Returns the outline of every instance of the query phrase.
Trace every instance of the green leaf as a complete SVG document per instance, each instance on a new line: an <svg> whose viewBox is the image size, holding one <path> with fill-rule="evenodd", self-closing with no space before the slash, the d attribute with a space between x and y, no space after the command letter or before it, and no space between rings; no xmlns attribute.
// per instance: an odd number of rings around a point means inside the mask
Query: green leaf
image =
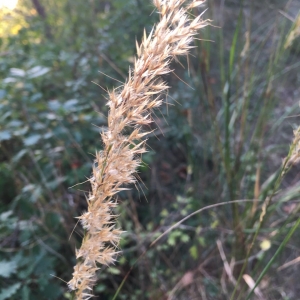
<svg viewBox="0 0 300 300"><path fill-rule="evenodd" d="M46 184L49 189L53 190L59 186L59 185L67 180L67 177L65 176L63 177L59 177L52 181L48 182L46 183L48 184Z"/></svg>
<svg viewBox="0 0 300 300"><path fill-rule="evenodd" d="M57 100L52 100L48 102L48 108L52 110L57 111L60 107L61 109L61 105L59 101Z"/></svg>
<svg viewBox="0 0 300 300"><path fill-rule="evenodd" d="M12 159L13 164L14 163L16 163L27 153L27 149L23 149L17 153Z"/></svg>
<svg viewBox="0 0 300 300"><path fill-rule="evenodd" d="M231 77L233 69L234 64L234 60L236 49L238 37L241 28L242 16L243 11L241 5L238 21L238 23L235 30L233 39L230 50L229 70L229 72Z"/></svg>
<svg viewBox="0 0 300 300"><path fill-rule="evenodd" d="M72 300L73 298L71 293L69 292L67 292L63 294L64 298L69 299L71 299Z"/></svg>
<svg viewBox="0 0 300 300"><path fill-rule="evenodd" d="M36 101L41 100L43 95L41 93L37 93L35 94L30 98L30 102L33 103L38 102Z"/></svg>
<svg viewBox="0 0 300 300"><path fill-rule="evenodd" d="M162 210L160 215L162 216L160 217L164 217L163 218L168 216L169 215L169 211L168 213L167 209L164 209Z"/></svg>
<svg viewBox="0 0 300 300"><path fill-rule="evenodd" d="M111 266L108 270L108 272L110 272L112 274L116 275L120 274L120 270L116 268L112 267Z"/></svg>
<svg viewBox="0 0 300 300"><path fill-rule="evenodd" d="M10 275L16 272L17 266L16 262L14 261L0 261L0 276L6 278L10 277Z"/></svg>
<svg viewBox="0 0 300 300"><path fill-rule="evenodd" d="M49 68L41 66L37 66L27 71L27 74L29 78L34 78L42 76L49 72L50 70Z"/></svg>
<svg viewBox="0 0 300 300"><path fill-rule="evenodd" d="M7 140L9 140L11 137L11 133L7 130L2 130L4 131L0 131L0 141Z"/></svg>
<svg viewBox="0 0 300 300"><path fill-rule="evenodd" d="M3 99L6 95L6 91L1 89L0 92L0 99Z"/></svg>
<svg viewBox="0 0 300 300"><path fill-rule="evenodd" d="M16 68L11 68L10 71L10 75L16 77L24 77L26 73L24 70Z"/></svg>
<svg viewBox="0 0 300 300"><path fill-rule="evenodd" d="M103 284L100 284L95 287L95 291L99 293L102 292L104 292L106 288L107 287Z"/></svg>
<svg viewBox="0 0 300 300"><path fill-rule="evenodd" d="M24 192L30 192L34 190L36 186L33 184L27 184L29 185L24 186L22 190L22 192L26 193Z"/></svg>
<svg viewBox="0 0 300 300"><path fill-rule="evenodd" d="M0 218L1 222L5 222L13 213L14 212L10 210L5 212L4 211L1 215L0 213Z"/></svg>
<svg viewBox="0 0 300 300"><path fill-rule="evenodd" d="M22 136L26 134L28 130L28 126L24 126L24 127L18 130L15 130L14 133L15 136Z"/></svg>
<svg viewBox="0 0 300 300"><path fill-rule="evenodd" d="M204 237L199 237L198 240L199 243L202 247L206 247L206 241Z"/></svg>
<svg viewBox="0 0 300 300"><path fill-rule="evenodd" d="M23 186L22 192L25 193L29 193L30 197L29 200L34 203L38 200L42 193L42 187L36 184L29 184L24 187Z"/></svg>
<svg viewBox="0 0 300 300"><path fill-rule="evenodd" d="M65 110L73 110L71 109L77 106L79 101L76 99L71 99L67 101L66 101L63 106Z"/></svg>
<svg viewBox="0 0 300 300"><path fill-rule="evenodd" d="M11 77L8 77L4 79L3 82L4 83L8 84L6 83L13 83L18 81L16 79Z"/></svg>
<svg viewBox="0 0 300 300"><path fill-rule="evenodd" d="M20 287L21 285L21 283L17 283L12 285L7 288L3 289L2 290L0 294L0 300L3 300L11 298L11 296L15 294Z"/></svg>
<svg viewBox="0 0 300 300"><path fill-rule="evenodd" d="M29 199L30 201L34 203L37 202L37 201L40 197L42 193L42 188L40 186L36 185L35 188L32 193Z"/></svg>
<svg viewBox="0 0 300 300"><path fill-rule="evenodd" d="M40 134L35 134L33 135L32 135L28 137L23 140L25 145L27 146L31 146L34 145L40 140L41 136Z"/></svg>
<svg viewBox="0 0 300 300"><path fill-rule="evenodd" d="M187 234L183 234L180 236L180 240L184 243L187 243L190 239L190 238Z"/></svg>
<svg viewBox="0 0 300 300"><path fill-rule="evenodd" d="M30 290L28 286L26 285L25 284L22 288L22 300L30 300Z"/></svg>
<svg viewBox="0 0 300 300"><path fill-rule="evenodd" d="M24 123L19 120L13 120L11 121L6 125L9 127L19 127Z"/></svg>
<svg viewBox="0 0 300 300"><path fill-rule="evenodd" d="M198 257L198 251L196 246L194 246L196 245L192 246L189 250L191 256L195 261Z"/></svg>
<svg viewBox="0 0 300 300"><path fill-rule="evenodd" d="M171 233L168 239L167 243L171 246L175 246L176 242L176 239L177 235L173 233Z"/></svg>

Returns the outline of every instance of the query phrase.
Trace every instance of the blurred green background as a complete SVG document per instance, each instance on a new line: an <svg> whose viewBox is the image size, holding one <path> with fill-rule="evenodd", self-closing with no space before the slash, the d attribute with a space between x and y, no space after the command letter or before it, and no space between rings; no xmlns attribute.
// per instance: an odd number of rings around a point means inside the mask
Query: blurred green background
<svg viewBox="0 0 300 300"><path fill-rule="evenodd" d="M212 20L212 25L200 31L190 56L173 65L173 74L165 78L172 87L167 95L163 95L166 104L153 114L155 132L148 137L149 152L143 156L143 164L138 171L139 181L135 189L119 194L118 223L125 232L120 247L123 252L114 266L101 268L94 291L95 299L112 299L124 278L128 275L116 299L270 299L299 300L300 252L299 215L300 183L299 169L296 165L283 170L282 162L289 154L289 148L293 140L293 130L299 125L300 65L300 0L257 0L249 1L227 0L209 0L203 7L209 8L203 16ZM129 66L134 62L135 41L140 40L144 27L148 33L158 17L150 0L20 0L14 10L1 6L0 44L0 300L74 299L65 282L70 281L75 263L75 248L80 246L83 230L79 224L73 232L77 217L86 209L86 196L91 188L86 180L90 177L95 152L101 150L102 144L99 133L106 126L107 96L105 89L112 89L126 80ZM209 209L188 219L151 248L147 248L152 241L176 222L204 206L239 199L253 199L253 202L242 202ZM249 296L252 282L257 282L259 290ZM190 15L198 15L201 11L194 10ZM260 218L263 207L265 212L264 220Z"/></svg>

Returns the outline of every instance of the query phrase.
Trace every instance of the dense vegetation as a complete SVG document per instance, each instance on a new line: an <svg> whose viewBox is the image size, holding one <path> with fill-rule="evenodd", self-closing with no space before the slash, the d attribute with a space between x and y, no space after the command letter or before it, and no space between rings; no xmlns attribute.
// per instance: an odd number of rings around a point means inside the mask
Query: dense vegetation
<svg viewBox="0 0 300 300"><path fill-rule="evenodd" d="M119 288L117 299L247 299L252 283L257 282L259 288L248 299L298 299L300 292L298 281L300 242L298 231L300 186L299 168L292 159L299 140L293 141L293 131L299 126L300 64L300 1L259 0L251 1L228 0L222 1L207 1L209 9L205 14L214 24L200 32L196 47L188 58L173 66L174 74L167 79L172 88L165 98L166 104L154 116L153 134L148 137L148 153L144 154L137 187L119 194L119 225L125 231L120 247L122 252L115 266L101 269L94 292L98 299L112 299ZM75 248L80 246L83 231L76 219L86 208L86 197L91 187L86 180L91 174L95 152L103 147L98 133L106 126L106 89L112 89L124 82L135 55L135 39L140 40L145 27L147 32L158 18L150 1L132 0L71 0L20 0L15 11L1 10L0 69L0 251L0 299L73 299L64 281L70 280L75 262ZM207 209L192 216L150 247L151 242L175 223L207 206L232 200L242 201Z"/></svg>

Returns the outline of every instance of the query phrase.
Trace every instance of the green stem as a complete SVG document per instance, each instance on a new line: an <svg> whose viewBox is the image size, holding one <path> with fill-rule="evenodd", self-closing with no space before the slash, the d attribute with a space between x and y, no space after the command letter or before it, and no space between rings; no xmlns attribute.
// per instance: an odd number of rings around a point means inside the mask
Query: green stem
<svg viewBox="0 0 300 300"><path fill-rule="evenodd" d="M246 299L247 300L252 296L255 289L258 285L264 276L275 260L280 253L284 248L287 243L290 239L300 224L300 218L298 218L298 219L293 227L289 230L288 234L283 241L271 259L262 272L256 282L255 285L250 292Z"/></svg>
<svg viewBox="0 0 300 300"><path fill-rule="evenodd" d="M253 247L262 226L265 218L264 218L268 207L271 202L273 197L278 189L285 172L288 168L288 161L290 156L290 152L289 155L284 162L280 170L277 178L276 179L273 190L270 196L266 196L267 198L264 203L264 211L261 213L258 227L255 232L250 246L248 251L243 265L241 270L236 284L233 292L230 299L231 300L237 299L235 298L234 297L244 272L248 263L248 260L250 256Z"/></svg>

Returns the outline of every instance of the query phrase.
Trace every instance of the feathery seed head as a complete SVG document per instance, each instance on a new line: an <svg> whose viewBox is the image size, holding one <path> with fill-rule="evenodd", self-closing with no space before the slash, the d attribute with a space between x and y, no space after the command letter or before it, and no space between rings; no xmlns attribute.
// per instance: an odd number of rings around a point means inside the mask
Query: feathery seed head
<svg viewBox="0 0 300 300"><path fill-rule="evenodd" d="M192 46L190 45L197 31L207 25L207 21L203 21L199 15L193 21L189 19L187 10L201 5L205 1L167 0L152 0L160 15L160 21L151 31L148 36L144 31L144 36L141 44L136 43L137 53L133 69L129 71L129 76L121 92L113 91L109 92L109 100L108 127L101 135L104 146L103 151L96 153L96 160L97 164L93 169L93 176L90 180L92 190L88 200L88 211L78 218L82 225L87 231L83 239L80 249L76 250L76 257L78 262L74 269L73 277L68 284L71 290L76 290L76 299L90 299L92 288L96 280L95 273L98 269L97 264L111 265L116 260L116 252L122 231L115 227L115 217L111 211L117 204L113 197L119 192L126 189L124 185L135 183L136 179L134 175L141 162L140 155L146 152L144 136L151 132L143 132L142 127L151 123L151 110L161 105L160 95L170 87L157 77L170 73L170 62L179 55L187 55ZM130 135L125 135L124 131L128 128L132 129Z"/></svg>

